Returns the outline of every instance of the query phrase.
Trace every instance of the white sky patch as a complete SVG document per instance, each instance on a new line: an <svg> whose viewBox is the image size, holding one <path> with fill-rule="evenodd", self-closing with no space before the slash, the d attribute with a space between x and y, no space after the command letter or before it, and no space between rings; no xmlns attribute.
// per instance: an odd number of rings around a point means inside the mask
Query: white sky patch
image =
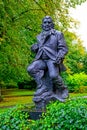
<svg viewBox="0 0 87 130"><path fill-rule="evenodd" d="M80 35L81 40L83 40L83 45L87 50L87 2L84 3L76 7L76 9L71 9L70 14L71 12L71 16L75 19L77 19L80 23L79 27L75 32L79 33L77 34Z"/></svg>

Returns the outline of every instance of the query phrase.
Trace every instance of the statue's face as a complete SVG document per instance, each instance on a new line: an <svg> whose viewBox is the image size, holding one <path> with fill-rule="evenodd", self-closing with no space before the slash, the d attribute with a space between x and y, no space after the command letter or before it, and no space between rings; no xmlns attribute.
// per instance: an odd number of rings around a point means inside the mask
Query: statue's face
<svg viewBox="0 0 87 130"><path fill-rule="evenodd" d="M51 18L44 18L42 24L42 26L43 30L48 31L52 29L53 23Z"/></svg>

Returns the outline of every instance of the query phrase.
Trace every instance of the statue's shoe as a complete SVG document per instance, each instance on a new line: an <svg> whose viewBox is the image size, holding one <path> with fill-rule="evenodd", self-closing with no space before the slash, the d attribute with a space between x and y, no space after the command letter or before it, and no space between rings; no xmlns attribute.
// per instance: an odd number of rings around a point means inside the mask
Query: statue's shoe
<svg viewBox="0 0 87 130"><path fill-rule="evenodd" d="M51 97L52 99L57 100L61 102L65 102L65 100L58 95L57 94L53 94Z"/></svg>
<svg viewBox="0 0 87 130"><path fill-rule="evenodd" d="M34 96L38 96L44 93L45 92L47 92L47 90L46 86L42 86L42 87L37 89L34 95Z"/></svg>
<svg viewBox="0 0 87 130"><path fill-rule="evenodd" d="M63 91L62 89L62 94L61 95L63 99L65 99L69 97L68 89L66 87Z"/></svg>
<svg viewBox="0 0 87 130"><path fill-rule="evenodd" d="M67 87L62 87L64 88L59 88L57 89L55 94L61 99L65 99L69 97L69 95Z"/></svg>

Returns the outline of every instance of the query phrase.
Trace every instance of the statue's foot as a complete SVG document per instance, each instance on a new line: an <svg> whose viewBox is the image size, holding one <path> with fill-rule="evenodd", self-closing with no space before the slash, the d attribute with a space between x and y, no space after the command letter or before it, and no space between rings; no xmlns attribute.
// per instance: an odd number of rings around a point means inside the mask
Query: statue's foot
<svg viewBox="0 0 87 130"><path fill-rule="evenodd" d="M34 96L38 96L44 93L45 92L47 92L46 86L43 85L43 86L37 89L34 95Z"/></svg>
<svg viewBox="0 0 87 130"><path fill-rule="evenodd" d="M66 88L61 91L62 93L62 95L61 95L63 99L65 99L69 97L68 89Z"/></svg>
<svg viewBox="0 0 87 130"><path fill-rule="evenodd" d="M57 100L61 102L65 102L65 100L57 95L58 94L53 94L52 97L54 100Z"/></svg>
<svg viewBox="0 0 87 130"><path fill-rule="evenodd" d="M62 87L64 88L61 87L56 89L56 93L54 94L59 95L57 96L61 98L59 99L65 99L69 97L69 95L67 87Z"/></svg>

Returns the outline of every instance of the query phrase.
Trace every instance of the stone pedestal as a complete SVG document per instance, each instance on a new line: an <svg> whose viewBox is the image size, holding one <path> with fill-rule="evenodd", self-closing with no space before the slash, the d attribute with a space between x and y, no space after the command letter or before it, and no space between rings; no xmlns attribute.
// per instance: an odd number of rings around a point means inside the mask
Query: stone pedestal
<svg viewBox="0 0 87 130"><path fill-rule="evenodd" d="M29 112L29 119L33 120L37 120L41 118L43 112L37 112L39 111L35 112Z"/></svg>
<svg viewBox="0 0 87 130"><path fill-rule="evenodd" d="M48 72L46 73L45 73L44 77L42 79L42 86L38 89L36 91L34 95L33 101L34 101L36 108L37 111L41 111L46 110L46 105L51 101L59 100L60 102L64 102L65 100L68 96L68 91L67 87L63 88L58 88L58 86L55 90L55 87L50 77L49 76Z"/></svg>

